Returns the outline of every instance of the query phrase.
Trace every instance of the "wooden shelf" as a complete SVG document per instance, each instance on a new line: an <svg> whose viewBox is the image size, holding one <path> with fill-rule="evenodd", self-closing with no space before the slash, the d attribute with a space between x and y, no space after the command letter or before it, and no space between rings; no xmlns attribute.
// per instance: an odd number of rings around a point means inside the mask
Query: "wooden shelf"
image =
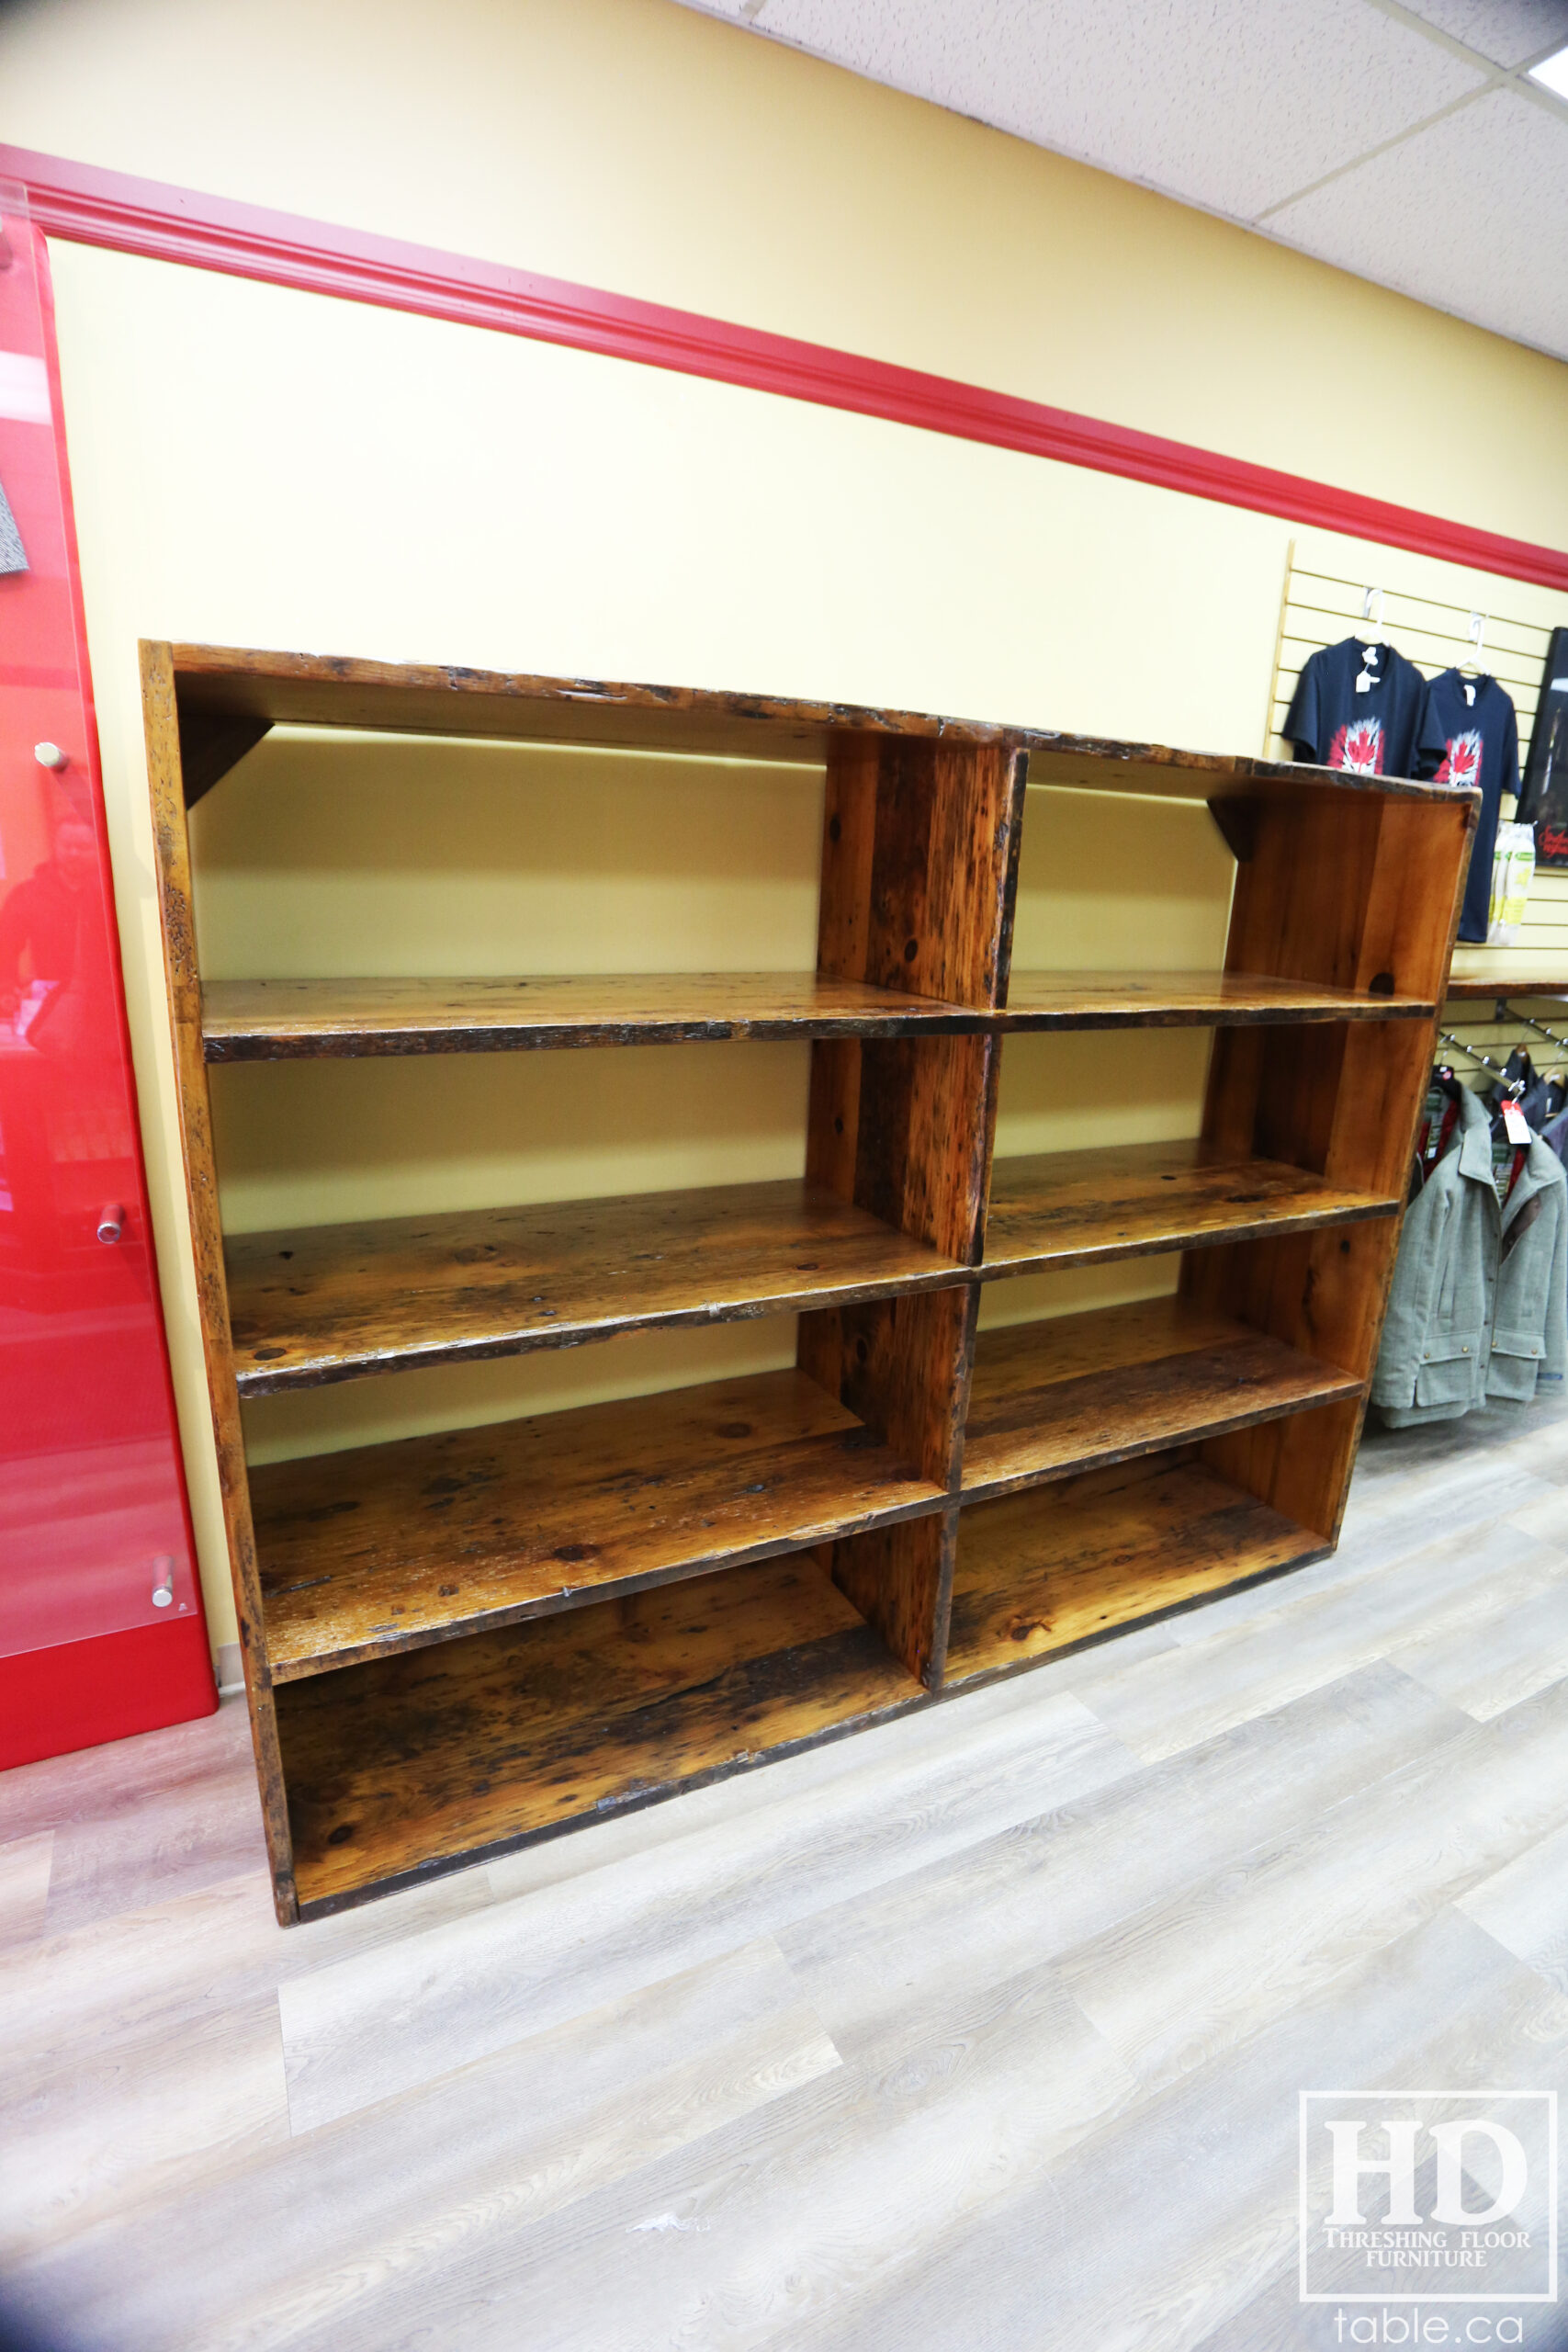
<svg viewBox="0 0 1568 2352"><path fill-rule="evenodd" d="M665 1043L927 1035L1125 1026L1230 1025L1433 1017L1435 1005L1414 998L1372 996L1248 975L1015 972L1006 1012L987 1012L820 975L752 973L450 978L410 978L253 979L209 982L202 989L205 1059L214 1064L313 1057L356 1057Z"/></svg>
<svg viewBox="0 0 1568 2352"><path fill-rule="evenodd" d="M466 978L310 978L210 981L202 988L205 1057L210 1064L321 1057L349 1057L740 1039L769 1040L960 1034L990 1025L993 1016L919 996L809 974L738 973Z"/></svg>
<svg viewBox="0 0 1568 2352"><path fill-rule="evenodd" d="M963 1465L964 1495L991 1495L1131 1459L1359 1394L1363 1383L1235 1319L1170 1296L980 1333L973 1374Z"/></svg>
<svg viewBox="0 0 1568 2352"><path fill-rule="evenodd" d="M708 1323L948 1286L966 1270L821 1187L784 1181L360 1223L229 1238L225 1245L235 1376L242 1397L386 1371L580 1343L626 1330Z"/></svg>
<svg viewBox="0 0 1568 2352"><path fill-rule="evenodd" d="M1398 1215L1478 799L1450 787L923 714L729 693L156 641L140 648L152 827L201 1336L275 1904L285 1925L919 1706L959 1687L1320 1555L1343 1507L1398 1233ZM818 767L823 789L816 972L202 981L186 812L279 724ZM238 1237L223 1233L209 1066L247 1060L560 1048L730 1038L812 1040L802 1180L475 1210ZM243 1399L374 1374L790 1311L801 1314L796 1371L253 1469L245 1457ZM1229 854L1230 910L1222 971L1016 972L1008 984L1026 802L1032 786L1204 802ZM1002 1044L1015 1033L1179 1025L1213 1029L1199 1143L1141 1144L992 1162ZM1158 1301L973 1339L978 1282L1186 1249L1182 1305Z"/></svg>
<svg viewBox="0 0 1568 2352"><path fill-rule="evenodd" d="M1568 1001L1568 976L1560 972L1556 975L1496 975L1479 977L1450 976L1443 989L1443 1001L1544 1000Z"/></svg>
<svg viewBox="0 0 1568 2352"><path fill-rule="evenodd" d="M1173 1611L1199 1598L1322 1555L1331 1548L1325 1541L1196 1462L1167 1459L1130 1469L1096 1474L1068 1486L1032 1490L967 1508L961 1513L946 1677L947 1687L1001 1673L1093 1640L1115 1628Z"/></svg>
<svg viewBox="0 0 1568 2352"><path fill-rule="evenodd" d="M278 1727L288 1791L295 1871L304 1915L335 1909L372 1890L455 1868L488 1850L620 1812L924 1702L926 1696L810 1556L795 1555L289 1685L276 1691Z"/></svg>
<svg viewBox="0 0 1568 2352"><path fill-rule="evenodd" d="M1101 1147L1083 1151L999 1159L995 1162L982 1277L1020 1273L1064 1264L1081 1264L1395 1215L1398 1197L1333 1186L1310 1172L1270 1160L1235 1159L1200 1142Z"/></svg>
<svg viewBox="0 0 1568 2352"><path fill-rule="evenodd" d="M1314 1023L1334 1021L1433 1018L1437 1009L1433 1001L1404 996L1366 994L1250 974L1199 972L1013 971L1003 1023L1008 1030L1020 1032L1126 1026L1221 1026Z"/></svg>
<svg viewBox="0 0 1568 2352"><path fill-rule="evenodd" d="M180 779L188 807L277 723L631 749L703 757L821 763L845 738L894 738L957 752L1020 748L1028 753L1032 783L1198 800L1242 795L1260 798L1400 799L1455 804L1476 798L1434 784L950 717L737 693L427 665L400 665L284 651L182 644L159 649L177 709Z"/></svg>
<svg viewBox="0 0 1568 2352"><path fill-rule="evenodd" d="M256 1467L249 1474L268 1661L275 1681L288 1680L764 1557L940 1509L944 1490L905 1466L846 1408L802 1372L784 1371Z"/></svg>

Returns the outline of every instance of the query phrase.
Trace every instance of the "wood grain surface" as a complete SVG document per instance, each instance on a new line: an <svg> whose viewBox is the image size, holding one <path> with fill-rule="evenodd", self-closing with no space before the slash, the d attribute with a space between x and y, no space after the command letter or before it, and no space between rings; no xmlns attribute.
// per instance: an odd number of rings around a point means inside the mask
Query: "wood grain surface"
<svg viewBox="0 0 1568 2352"><path fill-rule="evenodd" d="M1101 1147L1088 1150L999 1159L993 1168L983 1275L1029 1272L1054 1263L1084 1263L1235 1239L1270 1230L1324 1227L1397 1214L1399 1196L1334 1185L1300 1168L1236 1154L1222 1146L1183 1142Z"/></svg>
<svg viewBox="0 0 1568 2352"><path fill-rule="evenodd" d="M1067 1485L1037 1488L964 1508L960 1521L948 1656L948 1685L1015 1668L1196 1599L1320 1555L1326 1547L1321 1539L1194 1461L1167 1458L1129 1470L1095 1474Z"/></svg>
<svg viewBox="0 0 1568 2352"><path fill-rule="evenodd" d="M231 1349L220 1196L208 1079L201 1036L201 991L194 917L186 803L182 774L182 724L176 703L174 657L167 643L142 640L140 661L163 949L177 1086L183 1165L205 1372L251 1728L277 1914L282 1925L296 1919L288 1823L267 1667L237 1384Z"/></svg>
<svg viewBox="0 0 1568 2352"><path fill-rule="evenodd" d="M1368 797L1472 802L1447 786L1048 730L970 719L752 694L484 672L453 666L393 665L344 657L184 644L172 649L181 714L414 732L616 746L713 756L821 762L830 742L846 735L910 738L962 747L999 745L1029 752L1037 782L1197 799L1234 792L1322 795L1336 806Z"/></svg>
<svg viewBox="0 0 1568 2352"><path fill-rule="evenodd" d="M250 1476L271 1670L279 1681L786 1551L941 1506L944 1490L912 1471L804 1373L783 1371L256 1467Z"/></svg>
<svg viewBox="0 0 1568 2352"><path fill-rule="evenodd" d="M626 1330L709 1323L952 1283L963 1270L920 1241L909 1238L822 1186L787 1180L234 1236L227 1244L229 1298L240 1393L251 1396L378 1372L575 1344Z"/></svg>
<svg viewBox="0 0 1568 2352"><path fill-rule="evenodd" d="M988 1012L862 981L792 973L643 974L467 978L267 978L209 981L203 985L203 1029L209 1063L727 1040L898 1036L1128 1026L1292 1024L1354 1019L1431 1018L1436 1007L1419 999L1364 995L1252 976L1203 973L1156 974L1032 971L1013 974L1007 1007Z"/></svg>
<svg viewBox="0 0 1568 2352"><path fill-rule="evenodd" d="M1437 1007L1430 998L1359 992L1251 972L1144 972L1048 971L1031 969L1012 972L1002 1024L1009 1031L1125 1026L1219 1026L1254 1023L1274 1025L1341 1021L1432 1018Z"/></svg>
<svg viewBox="0 0 1568 2352"><path fill-rule="evenodd" d="M532 1049L637 1044L959 1033L975 1029L977 1016L964 1008L889 988L808 974L807 973L633 974L515 978L399 978L253 979L207 982L203 989L205 1050L209 1062Z"/></svg>
<svg viewBox="0 0 1568 2352"><path fill-rule="evenodd" d="M798 1555L682 1584L281 1687L277 1694L301 1902L311 1910L455 1865L476 1853L616 1812L924 1701L926 1696L810 1556Z"/></svg>
<svg viewBox="0 0 1568 2352"><path fill-rule="evenodd" d="M1292 1415L1332 1399L1360 1396L1361 1382L1227 1316L1175 1297L1137 1302L982 1333L977 1342L964 1453L963 1482L965 1497L1003 1493L1021 1486L1129 1459L1180 1442Z"/></svg>

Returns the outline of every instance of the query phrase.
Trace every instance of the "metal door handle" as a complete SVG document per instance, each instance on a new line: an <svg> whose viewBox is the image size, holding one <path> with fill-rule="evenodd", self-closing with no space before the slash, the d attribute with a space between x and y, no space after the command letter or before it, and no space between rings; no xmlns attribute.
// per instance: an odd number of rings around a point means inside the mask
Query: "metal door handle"
<svg viewBox="0 0 1568 2352"><path fill-rule="evenodd" d="M155 1579L152 1592L152 1601L154 1608L164 1609L171 1605L173 1600L174 1561L171 1555L155 1555L152 1564Z"/></svg>
<svg viewBox="0 0 1568 2352"><path fill-rule="evenodd" d="M120 1204L109 1204L101 1210L96 1228L96 1238L101 1243L109 1244L117 1243L121 1238L125 1219L125 1211Z"/></svg>

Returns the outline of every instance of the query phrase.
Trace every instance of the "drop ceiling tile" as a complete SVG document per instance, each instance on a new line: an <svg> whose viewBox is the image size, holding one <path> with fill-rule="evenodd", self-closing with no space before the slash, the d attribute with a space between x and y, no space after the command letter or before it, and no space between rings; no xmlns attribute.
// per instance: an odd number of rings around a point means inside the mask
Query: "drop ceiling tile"
<svg viewBox="0 0 1568 2352"><path fill-rule="evenodd" d="M1484 76L1445 48L1360 0L934 0L913 9L905 0L766 0L752 20L757 27L874 79L1239 219L1247 220L1483 85Z"/></svg>
<svg viewBox="0 0 1568 2352"><path fill-rule="evenodd" d="M1414 11L1429 23L1501 65L1513 66L1568 42L1568 0L1413 0Z"/></svg>
<svg viewBox="0 0 1568 2352"><path fill-rule="evenodd" d="M1320 258L1568 360L1568 121L1508 90L1497 90L1280 210L1269 220L1269 230Z"/></svg>

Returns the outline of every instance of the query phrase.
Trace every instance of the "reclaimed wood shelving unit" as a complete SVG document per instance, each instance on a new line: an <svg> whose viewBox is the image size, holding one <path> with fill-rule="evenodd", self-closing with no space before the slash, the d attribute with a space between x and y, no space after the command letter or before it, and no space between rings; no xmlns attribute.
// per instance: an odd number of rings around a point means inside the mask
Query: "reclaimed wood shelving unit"
<svg viewBox="0 0 1568 2352"><path fill-rule="evenodd" d="M1450 789L922 717L708 694L147 643L141 656L162 910L207 1370L277 1914L286 1924L847 1732L1321 1555L1336 1542L1377 1340L1476 803ZM817 975L200 980L186 810L276 723L818 763L827 770ZM805 1178L224 1237L208 1091L209 1063L786 1038L813 1041ZM1206 801L1238 865L1224 970L1193 973L1009 971L1025 784ZM595 1341L632 1330L795 1314L796 1369L248 1467L240 1400L399 1370ZM1014 1033L1161 1025L1214 1032L1200 1138L992 1160L1000 1056ZM1027 1272L1180 1252L1178 1295L976 1333L982 1286Z"/></svg>

